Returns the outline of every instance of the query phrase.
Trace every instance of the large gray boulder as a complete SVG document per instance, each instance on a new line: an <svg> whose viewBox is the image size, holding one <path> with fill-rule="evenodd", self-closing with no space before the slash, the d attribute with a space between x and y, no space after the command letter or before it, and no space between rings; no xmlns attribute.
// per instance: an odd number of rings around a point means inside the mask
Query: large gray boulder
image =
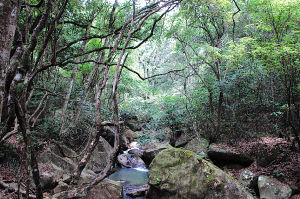
<svg viewBox="0 0 300 199"><path fill-rule="evenodd" d="M235 198L244 199L253 199L253 196L249 193L236 181L230 176L214 165L203 159L199 159L195 153L191 151L174 148L170 148L162 151L155 157L150 166L149 177L149 183L153 187L149 197L152 198L158 198L165 199L169 198L176 199L219 199L231 199Z"/></svg>
<svg viewBox="0 0 300 199"><path fill-rule="evenodd" d="M66 191L59 192L50 197L52 199L69 199L73 198L90 199L118 199L122 198L123 186L118 182L113 181L108 179L105 179L91 189L87 191L88 190L84 187L70 187L70 189L66 190L66 187L62 187L64 188L61 190L65 190ZM62 186L65 186L63 183Z"/></svg>
<svg viewBox="0 0 300 199"><path fill-rule="evenodd" d="M95 172L95 173L99 173L105 168L110 157L109 158L109 153L113 150L112 146L104 139L103 138L101 144L99 144L98 147L96 147L86 167L86 168L91 170ZM80 156L80 160L82 157L83 156Z"/></svg>
<svg viewBox="0 0 300 199"><path fill-rule="evenodd" d="M113 181L108 179L104 179L102 182L92 188L87 194L86 199L118 199L122 198L123 186L118 182Z"/></svg>
<svg viewBox="0 0 300 199"><path fill-rule="evenodd" d="M46 190L48 189L52 189L61 181L67 182L77 167L78 163L81 159L83 154L78 155L76 152L62 144L52 144L38 156L38 163L40 172L42 188ZM86 167L83 171L81 175L79 180L79 184L84 184L88 183L95 178L97 172L102 171L105 167L107 163L107 159L109 158L107 151L112 150L112 147L104 140L102 145L98 145L94 151Z"/></svg>
<svg viewBox="0 0 300 199"><path fill-rule="evenodd" d="M145 164L143 160L138 156L134 154L130 154L124 153L125 154L121 154L117 156L117 159L119 163L122 167L129 168L145 167Z"/></svg>
<svg viewBox="0 0 300 199"><path fill-rule="evenodd" d="M292 194L292 190L288 185L284 184L277 180L273 178L266 176L259 176L258 179L258 185L260 196L261 199L288 199L290 198Z"/></svg>

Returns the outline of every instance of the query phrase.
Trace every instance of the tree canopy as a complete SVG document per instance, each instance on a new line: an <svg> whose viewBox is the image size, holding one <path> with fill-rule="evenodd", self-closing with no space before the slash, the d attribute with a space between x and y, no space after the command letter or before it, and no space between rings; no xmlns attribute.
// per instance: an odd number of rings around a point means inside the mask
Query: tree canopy
<svg viewBox="0 0 300 199"><path fill-rule="evenodd" d="M85 144L87 149L71 179L72 184L77 184L80 176L97 144L108 130L114 134L112 145L114 149L106 172L96 180L101 181L111 168L122 143L120 126L126 114L134 116L147 123L145 128L159 130L163 127L170 127L173 132L187 131L194 135L200 135L212 142L220 140L255 137L261 134L269 134L294 139L300 146L299 135L300 130L299 79L300 68L299 57L299 0L203 0L199 1L187 0L112 1L104 0L0 0L0 116L1 120L0 145L5 144L8 139L16 134L20 135L24 143L26 154L27 176L31 171L36 188L36 198L43 198L39 177L36 152L43 140L47 142L54 140L76 145ZM29 197L30 177L27 181L27 197Z"/></svg>

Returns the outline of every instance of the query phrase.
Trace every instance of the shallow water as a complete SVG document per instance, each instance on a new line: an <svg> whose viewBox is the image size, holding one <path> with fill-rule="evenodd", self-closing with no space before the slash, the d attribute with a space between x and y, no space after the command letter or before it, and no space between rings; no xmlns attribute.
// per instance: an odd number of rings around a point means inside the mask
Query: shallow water
<svg viewBox="0 0 300 199"><path fill-rule="evenodd" d="M122 181L126 183L126 184L139 185L147 184L148 182L148 169L143 169L139 168L135 169L131 168L119 168L119 169L108 177L110 179L116 181Z"/></svg>

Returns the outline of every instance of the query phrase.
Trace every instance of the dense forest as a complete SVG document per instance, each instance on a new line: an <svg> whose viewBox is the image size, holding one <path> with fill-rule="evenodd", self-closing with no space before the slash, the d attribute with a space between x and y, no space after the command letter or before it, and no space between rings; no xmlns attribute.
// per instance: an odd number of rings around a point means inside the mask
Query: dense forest
<svg viewBox="0 0 300 199"><path fill-rule="evenodd" d="M206 198L258 198L271 199L300 198L300 114L299 93L300 89L299 30L300 4L297 0L117 0L0 0L0 172L0 198L151 198L155 199ZM146 174L146 183L125 183L127 179L111 180L116 172L123 172L127 175L138 170L121 170L139 168Z"/></svg>

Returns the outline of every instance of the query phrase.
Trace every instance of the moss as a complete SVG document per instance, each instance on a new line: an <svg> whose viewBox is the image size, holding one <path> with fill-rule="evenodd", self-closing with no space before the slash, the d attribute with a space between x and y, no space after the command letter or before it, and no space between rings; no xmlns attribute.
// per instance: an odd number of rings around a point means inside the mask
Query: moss
<svg viewBox="0 0 300 199"><path fill-rule="evenodd" d="M157 155L150 166L149 177L149 183L161 190L178 194L179 197L186 198L203 198L207 193L214 198L219 194L230 193L230 190L236 189L240 189L240 185L237 184L233 178L211 163L205 160L197 158L197 154L192 151L175 148L172 147L164 150ZM224 188L227 183L232 184L232 186L228 186L226 190ZM246 193L242 192L242 195Z"/></svg>
<svg viewBox="0 0 300 199"><path fill-rule="evenodd" d="M193 181L191 185L191 186L196 187L197 186L197 182L195 181Z"/></svg>

